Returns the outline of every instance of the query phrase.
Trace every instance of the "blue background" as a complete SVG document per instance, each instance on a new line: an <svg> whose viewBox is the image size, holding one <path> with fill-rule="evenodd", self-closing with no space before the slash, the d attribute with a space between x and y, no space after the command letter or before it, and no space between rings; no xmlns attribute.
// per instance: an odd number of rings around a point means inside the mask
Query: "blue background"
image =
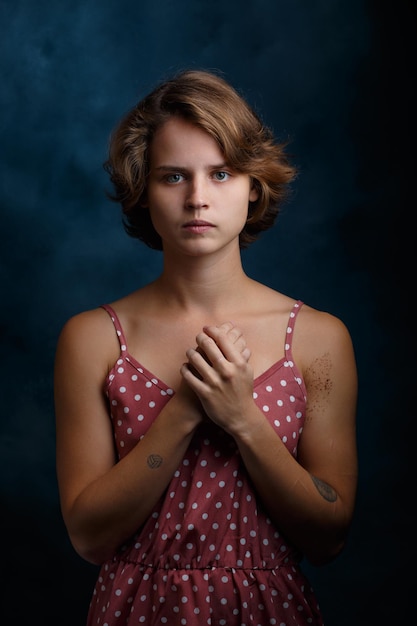
<svg viewBox="0 0 417 626"><path fill-rule="evenodd" d="M110 301L152 279L160 269L161 255L128 238L122 229L119 208L107 199L108 182L102 167L111 130L122 114L159 82L177 70L190 67L221 70L259 112L279 139L291 139L290 150L300 171L291 201L280 216L276 226L242 255L248 274L287 294L341 317L350 329L356 349L360 381L358 423L360 478L356 516L346 550L333 564L317 569L306 566L329 626L363 626L408 623L415 611L409 569L415 562L414 478L411 474L412 420L415 416L415 347L411 300L414 289L415 238L411 220L415 209L415 95L416 9L413 1L359 0L203 0L196 2L161 0L0 0L0 212L1 343L0 486L1 501L0 622L5 625L83 626L97 570L77 556L70 545L61 519L56 481L52 375L56 339L65 320L74 313Z"/></svg>

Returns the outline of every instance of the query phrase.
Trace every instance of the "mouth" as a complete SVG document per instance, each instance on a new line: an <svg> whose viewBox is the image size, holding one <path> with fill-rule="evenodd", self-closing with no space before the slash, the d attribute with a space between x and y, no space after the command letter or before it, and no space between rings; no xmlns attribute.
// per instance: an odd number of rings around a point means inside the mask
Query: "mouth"
<svg viewBox="0 0 417 626"><path fill-rule="evenodd" d="M182 227L189 232L202 233L214 228L214 224L203 220L193 220L186 222Z"/></svg>

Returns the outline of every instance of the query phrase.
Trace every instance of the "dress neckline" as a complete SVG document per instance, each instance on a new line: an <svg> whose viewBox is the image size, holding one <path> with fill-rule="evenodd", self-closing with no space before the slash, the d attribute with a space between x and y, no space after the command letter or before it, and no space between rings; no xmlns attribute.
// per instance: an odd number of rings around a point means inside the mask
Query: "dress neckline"
<svg viewBox="0 0 417 626"><path fill-rule="evenodd" d="M117 314L111 305L107 304L100 305L111 317L117 333L121 351L119 358L124 358L129 362L150 381L154 384L158 384L166 392L176 392L160 378L153 373L138 361L128 350L126 340L122 326ZM290 312L285 336L284 349L284 355L279 359L270 365L269 367L254 378L254 389L266 380L286 363L290 362L293 369L295 367L292 361L292 339L296 317L303 304L302 300L296 300ZM117 367L117 362L116 362L111 371Z"/></svg>
<svg viewBox="0 0 417 626"><path fill-rule="evenodd" d="M175 390L162 379L148 369L126 350L122 356L128 362L151 382L163 388L167 393L170 391L175 394ZM286 356L283 356L269 366L269 367L254 378L254 389L266 380L285 364L288 360ZM117 363L116 365L113 367L117 367Z"/></svg>

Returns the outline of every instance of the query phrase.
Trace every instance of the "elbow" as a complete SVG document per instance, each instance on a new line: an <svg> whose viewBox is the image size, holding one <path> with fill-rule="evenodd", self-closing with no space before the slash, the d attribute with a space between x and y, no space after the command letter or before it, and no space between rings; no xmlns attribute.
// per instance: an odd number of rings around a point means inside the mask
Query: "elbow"
<svg viewBox="0 0 417 626"><path fill-rule="evenodd" d="M346 541L344 541L318 546L311 546L303 552L306 559L312 566L319 567L325 566L335 560L341 553L344 549Z"/></svg>
<svg viewBox="0 0 417 626"><path fill-rule="evenodd" d="M96 541L82 540L70 534L70 541L76 553L84 560L94 565L99 566L114 556L115 550L113 549L109 549L109 545L103 545Z"/></svg>
<svg viewBox="0 0 417 626"><path fill-rule="evenodd" d="M326 565L332 562L344 551L347 541L351 525L352 517L352 512L339 508L333 510L333 514L321 523L314 525L310 525L309 532L305 541L303 553L307 561L312 565L318 567Z"/></svg>
<svg viewBox="0 0 417 626"><path fill-rule="evenodd" d="M110 534L108 529L96 519L92 519L85 514L74 508L70 511L65 512L63 516L69 539L76 553L84 560L93 565L101 566L106 561L113 557L120 544L115 545L115 537Z"/></svg>
<svg viewBox="0 0 417 626"><path fill-rule="evenodd" d="M303 552L304 556L311 565L318 567L329 564L337 558L342 552L346 545L349 528L349 523L344 521L334 526L330 526L322 527L311 533L305 543Z"/></svg>
<svg viewBox="0 0 417 626"><path fill-rule="evenodd" d="M117 550L118 545L114 545L114 543L106 532L101 531L94 525L87 528L85 524L77 523L76 524L74 518L69 524L68 520L66 526L69 539L76 553L84 560L94 565L100 566L106 561L112 558Z"/></svg>

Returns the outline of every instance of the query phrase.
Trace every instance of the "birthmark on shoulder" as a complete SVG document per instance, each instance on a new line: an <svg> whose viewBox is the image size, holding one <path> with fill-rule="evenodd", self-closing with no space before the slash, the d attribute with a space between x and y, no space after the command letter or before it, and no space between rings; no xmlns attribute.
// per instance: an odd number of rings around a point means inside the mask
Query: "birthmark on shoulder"
<svg viewBox="0 0 417 626"><path fill-rule="evenodd" d="M156 469L160 467L162 464L163 460L161 456L157 454L152 454L148 456L147 461L148 466L152 469Z"/></svg>
<svg viewBox="0 0 417 626"><path fill-rule="evenodd" d="M332 365L331 357L329 353L324 353L323 355L314 359L306 371L305 376L305 380L308 391L309 403L308 401L310 411L320 409L325 403L328 398L333 387L333 383L330 376Z"/></svg>

